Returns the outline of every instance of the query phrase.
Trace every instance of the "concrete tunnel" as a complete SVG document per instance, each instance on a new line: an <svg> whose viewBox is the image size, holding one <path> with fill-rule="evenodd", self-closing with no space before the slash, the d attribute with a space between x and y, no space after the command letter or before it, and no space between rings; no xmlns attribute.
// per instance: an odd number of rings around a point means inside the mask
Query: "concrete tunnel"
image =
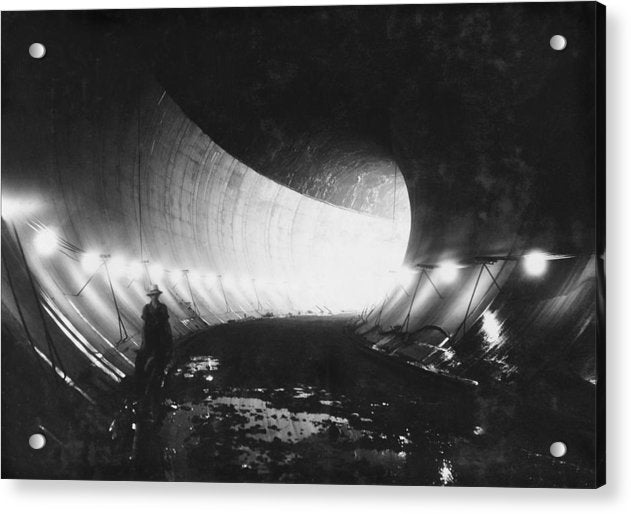
<svg viewBox="0 0 631 514"><path fill-rule="evenodd" d="M136 350L140 347L141 313L149 284L158 284L170 309L174 334L180 338L210 325L231 320L269 315L327 314L362 310L382 294L389 272L401 268L410 227L409 205L403 179L391 163L383 163L387 181L400 181L399 192L384 196L391 217L368 214L308 197L259 174L223 150L186 117L165 91L153 83L143 94L139 110L130 116L126 108L116 113L108 109L107 118L98 121L100 135L85 137L92 125L75 124L63 135L56 134L55 152L43 166L92 171L66 177L22 167L18 173L21 181L38 184L38 193L22 193L5 184L5 238L21 246L6 251L15 260L7 271L9 275L28 264L44 313L44 320L57 342L60 360L71 376L89 365L101 379L117 381L131 372ZM28 325L37 350L48 363L56 361L45 350L42 320ZM16 277L22 287L12 289L27 298L6 298L14 316L19 319L18 304L32 300L33 291L22 283L24 276ZM33 140L44 138L51 127L41 124ZM37 310L26 313L38 319Z"/></svg>
<svg viewBox="0 0 631 514"><path fill-rule="evenodd" d="M146 288L157 282L169 307L174 334L181 340L212 325L259 317L356 314L353 331L375 344L400 337L427 338L443 349L427 361L435 368L466 373L474 379L509 380L546 355L561 359L557 367L590 387L596 384L598 313L603 301L596 277L602 274L603 239L589 214L597 205L589 141L593 138L594 105L568 83L584 72L593 44L587 37L564 63L533 45L539 69L516 75L505 85L506 69L489 64L498 49L476 46L477 53L446 61L432 35L419 48L403 49L400 36L425 21L410 15L416 6L395 8L267 10L259 21L229 9L212 14L188 11L185 27L166 33L167 15L130 13L131 26L121 24L119 15L76 14L83 31L62 35L39 14L3 16L2 307L3 335L54 372L90 404L133 372ZM271 18L298 41L299 26L353 27L341 54L321 65L327 46L289 49L264 31ZM269 63L271 73L250 81L246 67L272 49L289 60L310 59L326 68L319 82L310 82L281 58ZM549 17L550 26L563 18L569 37L583 28L586 6L574 6ZM48 59L35 63L21 46L37 31L50 41ZM454 24L472 15L498 26L509 13L472 5ZM520 12L524 32L546 34L549 26L540 26L534 5ZM157 49L149 58L138 28L142 16L150 16ZM506 45L500 58L525 64L512 36L502 31L497 38ZM549 113L547 101L582 109L560 120ZM230 21L239 30L229 46L220 30L203 30ZM53 71L55 53L64 58L90 34L90 44ZM327 107L311 119L305 94ZM435 22L446 7L422 7ZM358 54L365 44L375 49L371 62ZM499 89L492 99L482 93L491 82ZM191 50L199 45L218 49L215 55ZM287 95L284 106L273 91L280 86ZM467 67L467 78L453 75L458 66ZM333 83L345 93L328 98ZM419 57L424 68L410 67L410 59ZM72 16L48 13L67 24ZM257 42L249 51L239 37ZM357 83L370 83L374 90L364 91ZM524 134L543 134L523 143ZM439 72L441 83L426 79ZM468 68L471 58L484 65ZM472 42L484 35L472 31ZM498 144L498 133L509 134Z"/></svg>

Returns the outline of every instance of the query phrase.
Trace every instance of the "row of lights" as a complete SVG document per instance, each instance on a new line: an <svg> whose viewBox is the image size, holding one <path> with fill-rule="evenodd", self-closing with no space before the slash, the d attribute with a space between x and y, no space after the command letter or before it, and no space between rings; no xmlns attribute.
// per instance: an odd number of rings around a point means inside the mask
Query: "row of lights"
<svg viewBox="0 0 631 514"><path fill-rule="evenodd" d="M101 254L96 252L86 252L81 255L80 261L83 270L90 274L96 272L100 266L106 263L109 272L115 277L125 277L130 280L140 279L147 271L152 282L159 282L166 272L175 280L185 279L186 275L196 283L205 282L209 287L217 285L217 279L221 279L224 286L233 287L238 284L243 288L251 288L253 283L282 285L290 280L274 281L267 279L257 279L253 278L237 280L230 276L210 273L200 273L194 270L171 271L156 263L137 261L126 261L122 256ZM51 228L42 228L37 231L34 241L35 248L42 256L49 256L59 248L60 238Z"/></svg>
<svg viewBox="0 0 631 514"><path fill-rule="evenodd" d="M533 277L538 277L544 275L548 267L548 262L551 258L551 256L543 252L537 250L528 253L521 257L521 263L526 274ZM444 283L453 283L457 278L461 269L469 266L458 264L452 261L447 261L435 266L429 266L434 272L437 279ZM421 264L419 267L423 267Z"/></svg>
<svg viewBox="0 0 631 514"><path fill-rule="evenodd" d="M112 256L91 252L87 252L82 255L80 261L83 269L88 273L95 273L100 266L106 263L109 271L114 277L124 277L130 280L141 279L147 272L152 282L159 282L166 273L174 281L184 280L188 276L194 284L204 284L210 287L217 286L219 278L225 287L231 288L239 285L244 289L252 287L253 283L268 284L275 283L280 286L282 282L265 279L249 278L238 280L229 275L208 273L201 273L195 270L180 270L174 271L167 269L156 263L133 261L129 262L119 256Z"/></svg>
<svg viewBox="0 0 631 514"><path fill-rule="evenodd" d="M85 252L81 258L81 265L86 272L93 273L106 261L109 271L116 276L125 276L131 280L141 278L146 270L153 281L157 281L162 278L164 273L172 273L158 264L138 261L126 262L122 257L105 255L92 252ZM541 251L532 251L522 257L522 264L525 271L529 276L541 276L547 271L549 256ZM56 233L51 228L43 228L37 231L34 241L35 247L40 254L46 256L51 255L58 247L60 240ZM453 283L458 278L460 271L464 266L452 261L446 261L436 266L432 266L436 279L447 284ZM215 284L215 280L222 275L200 274L195 271L184 270L179 272L178 278L184 278L187 273L194 281L203 280L207 281L208 285ZM231 277L225 276L223 281L228 282L232 281Z"/></svg>

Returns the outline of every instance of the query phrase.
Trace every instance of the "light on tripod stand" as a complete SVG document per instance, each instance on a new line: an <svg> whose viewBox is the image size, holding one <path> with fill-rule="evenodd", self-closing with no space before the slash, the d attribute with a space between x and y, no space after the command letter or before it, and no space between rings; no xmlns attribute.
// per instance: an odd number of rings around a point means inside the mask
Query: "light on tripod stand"
<svg viewBox="0 0 631 514"><path fill-rule="evenodd" d="M523 262L524 268L527 274L531 276L539 276L543 275L546 271L548 266L547 257L543 252L537 251L533 251L523 257Z"/></svg>
<svg viewBox="0 0 631 514"><path fill-rule="evenodd" d="M436 272L438 280L442 282L447 284L452 283L457 279L459 272L459 267L454 263L450 261L442 263L436 267Z"/></svg>

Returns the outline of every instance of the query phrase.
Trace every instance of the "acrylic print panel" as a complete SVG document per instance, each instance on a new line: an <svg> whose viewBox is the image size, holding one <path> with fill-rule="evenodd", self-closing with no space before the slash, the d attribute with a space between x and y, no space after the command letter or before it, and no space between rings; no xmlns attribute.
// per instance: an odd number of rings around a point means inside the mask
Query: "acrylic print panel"
<svg viewBox="0 0 631 514"><path fill-rule="evenodd" d="M558 3L37 12L2 12L2 478L593 488L604 484L604 92L604 7L594 2Z"/></svg>

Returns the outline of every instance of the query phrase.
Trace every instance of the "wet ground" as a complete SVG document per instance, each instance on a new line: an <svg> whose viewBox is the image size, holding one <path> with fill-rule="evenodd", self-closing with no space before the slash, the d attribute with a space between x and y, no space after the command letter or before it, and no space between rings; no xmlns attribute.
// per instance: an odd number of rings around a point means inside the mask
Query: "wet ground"
<svg viewBox="0 0 631 514"><path fill-rule="evenodd" d="M473 391L375 362L360 352L348 331L349 317L313 317L250 320L213 327L184 344L165 388L165 406L159 420L139 434L144 451L155 458L146 460L156 480L202 481L371 484L588 487L594 480L587 461L578 453L559 460L548 455L549 443L557 439L560 426L567 437L572 429L563 426L564 419L521 404L511 393L477 389Z"/></svg>

